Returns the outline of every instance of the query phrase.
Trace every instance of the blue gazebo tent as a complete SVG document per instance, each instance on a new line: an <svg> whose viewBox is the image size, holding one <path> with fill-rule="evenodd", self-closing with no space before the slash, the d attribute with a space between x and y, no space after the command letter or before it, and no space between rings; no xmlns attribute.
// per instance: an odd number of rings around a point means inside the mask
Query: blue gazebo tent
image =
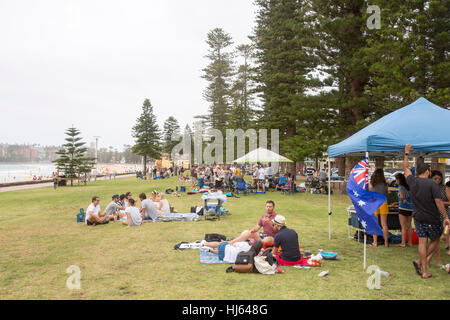
<svg viewBox="0 0 450 320"><path fill-rule="evenodd" d="M445 109L438 106L423 98L419 98L418 100L404 107L392 112L369 125L348 138L337 144L328 147L327 151L328 155L329 193L328 197L329 201L329 237L331 240L331 196L330 192L331 188L330 178L331 174L330 162L330 158L348 156L352 157L379 156L398 157L403 155L405 144L412 144L413 150L410 155L412 157L431 157L450 158L450 110Z"/></svg>

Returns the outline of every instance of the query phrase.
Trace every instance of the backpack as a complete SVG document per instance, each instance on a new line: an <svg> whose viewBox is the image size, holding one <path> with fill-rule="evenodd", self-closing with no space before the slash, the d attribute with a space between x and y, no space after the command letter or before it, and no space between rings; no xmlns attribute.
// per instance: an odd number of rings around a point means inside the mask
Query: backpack
<svg viewBox="0 0 450 320"><path fill-rule="evenodd" d="M166 189L165 192L167 194L172 194L173 193L173 189Z"/></svg>
<svg viewBox="0 0 450 320"><path fill-rule="evenodd" d="M214 233L212 234L205 234L205 241L210 242L217 242L224 241L226 240L226 236L220 234Z"/></svg>
<svg viewBox="0 0 450 320"><path fill-rule="evenodd" d="M191 206L190 212L193 213L195 213L200 216L204 214L204 209L203 207L195 206Z"/></svg>
<svg viewBox="0 0 450 320"><path fill-rule="evenodd" d="M247 273L259 273L254 266L254 259L257 255L263 246L262 240L257 240L248 251L241 252L237 255L235 263L230 267L226 269L226 272L230 272Z"/></svg>

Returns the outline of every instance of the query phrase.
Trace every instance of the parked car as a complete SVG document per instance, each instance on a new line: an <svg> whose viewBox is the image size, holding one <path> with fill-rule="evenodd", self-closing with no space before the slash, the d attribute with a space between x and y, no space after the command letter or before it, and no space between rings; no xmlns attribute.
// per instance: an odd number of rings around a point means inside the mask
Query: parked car
<svg viewBox="0 0 450 320"><path fill-rule="evenodd" d="M388 172L384 172L384 174L386 181L388 185L388 186L393 187L397 187L398 185L397 183L394 175Z"/></svg>

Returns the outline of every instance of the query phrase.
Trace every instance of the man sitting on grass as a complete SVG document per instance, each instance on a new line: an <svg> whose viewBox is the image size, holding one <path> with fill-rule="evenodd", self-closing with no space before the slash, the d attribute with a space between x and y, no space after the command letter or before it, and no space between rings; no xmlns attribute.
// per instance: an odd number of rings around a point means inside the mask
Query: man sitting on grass
<svg viewBox="0 0 450 320"><path fill-rule="evenodd" d="M101 213L101 209L99 204L99 200L100 201L98 196L94 196L92 199L92 202L88 207L86 211L85 221L88 226L91 225L105 224L109 223L110 219L114 219L114 215L109 215L105 213Z"/></svg>
<svg viewBox="0 0 450 320"><path fill-rule="evenodd" d="M272 222L273 219L277 216L277 212L273 211L275 206L274 201L270 200L269 199L266 203L266 213L262 215L258 221L257 225L252 229L249 231L254 235L255 239L260 240L261 240L261 237L258 232L261 228L262 227L264 232L264 236L269 236L273 237L276 235L277 231Z"/></svg>
<svg viewBox="0 0 450 320"><path fill-rule="evenodd" d="M246 230L238 237L230 241L212 242L206 242L204 239L201 243L204 247L208 247L209 251L213 253L218 254L220 260L224 261L226 263L235 263L237 255L241 252L244 252L250 250L251 246L257 239L255 239L254 234Z"/></svg>
<svg viewBox="0 0 450 320"><path fill-rule="evenodd" d="M286 228L286 222L284 216L278 215L273 219L274 226L278 231L274 238L274 245L272 253L277 259L279 265L295 265L301 263L301 257L297 233L292 229ZM281 253L277 252L280 245L282 249Z"/></svg>
<svg viewBox="0 0 450 320"><path fill-rule="evenodd" d="M116 194L112 196L112 200L108 205L105 210L105 214L106 214L109 216L114 216L116 221L120 219L120 210L125 210L125 208L120 205L119 204L119 195Z"/></svg>
<svg viewBox="0 0 450 320"><path fill-rule="evenodd" d="M135 200L131 198L128 200L130 206L125 209L126 216L126 220L123 220L122 223L128 227L133 226L138 226L142 224L143 219L143 215L140 214L139 209L135 207Z"/></svg>
<svg viewBox="0 0 450 320"><path fill-rule="evenodd" d="M140 211L144 220L147 220L156 221L156 220L158 216L158 212L154 202L150 199L147 199L145 193L140 193L139 197L141 201L141 209ZM156 198L157 197L153 198L156 199Z"/></svg>

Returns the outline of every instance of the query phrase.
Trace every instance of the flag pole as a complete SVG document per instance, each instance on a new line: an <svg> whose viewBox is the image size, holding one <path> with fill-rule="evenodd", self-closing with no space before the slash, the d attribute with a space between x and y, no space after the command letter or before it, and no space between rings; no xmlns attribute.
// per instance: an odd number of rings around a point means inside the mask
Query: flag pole
<svg viewBox="0 0 450 320"><path fill-rule="evenodd" d="M329 240L331 240L331 172L330 159L328 155L328 205L329 223Z"/></svg>
<svg viewBox="0 0 450 320"><path fill-rule="evenodd" d="M366 268L366 256L367 240L367 234L365 229L364 232L365 230L364 235L364 255L363 270L367 269ZM367 165L369 168L369 152L367 151L366 150Z"/></svg>

